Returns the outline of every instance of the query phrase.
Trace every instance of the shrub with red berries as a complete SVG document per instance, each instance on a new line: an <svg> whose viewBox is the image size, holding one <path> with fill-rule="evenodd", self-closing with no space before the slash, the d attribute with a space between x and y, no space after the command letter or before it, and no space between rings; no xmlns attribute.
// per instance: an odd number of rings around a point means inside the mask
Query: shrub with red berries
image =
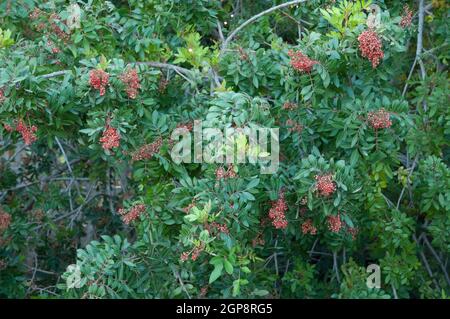
<svg viewBox="0 0 450 319"><path fill-rule="evenodd" d="M122 208L118 210L119 215L120 214L122 219L124 223L128 225L132 222L138 219L141 215L141 214L145 212L147 208L144 204L137 204L127 210Z"/></svg>
<svg viewBox="0 0 450 319"><path fill-rule="evenodd" d="M142 145L137 151L132 154L132 160L135 161L140 161L148 159L151 159L155 154L159 153L160 150L163 144L163 139L159 136L153 143Z"/></svg>
<svg viewBox="0 0 450 319"><path fill-rule="evenodd" d="M98 90L99 90L100 96L104 95L106 91L106 87L108 86L109 82L109 74L103 70L101 69L94 69L96 70L91 70L89 76L89 82L92 88Z"/></svg>
<svg viewBox="0 0 450 319"><path fill-rule="evenodd" d="M129 98L131 99L135 99L141 86L140 85L140 80L136 69L129 69L123 73L120 77L120 79L123 83L125 86L126 92Z"/></svg>
<svg viewBox="0 0 450 319"><path fill-rule="evenodd" d="M392 123L390 119L390 113L386 111L382 108L381 110L369 112L367 118L368 121L370 126L375 129L385 129L391 127Z"/></svg>
<svg viewBox="0 0 450 319"><path fill-rule="evenodd" d="M103 130L102 136L99 141L102 145L102 148L106 150L111 150L112 148L116 148L120 146L120 140L121 138L119 133L117 129L107 124L104 131Z"/></svg>
<svg viewBox="0 0 450 319"><path fill-rule="evenodd" d="M288 208L287 204L285 200L285 196L283 191L282 190L279 194L278 199L274 202L273 202L268 215L269 217L272 221L272 225L277 229L285 229L288 225L285 214Z"/></svg>
<svg viewBox="0 0 450 319"><path fill-rule="evenodd" d="M372 30L366 30L361 33L358 37L359 44L359 48L362 56L368 59L372 63L372 67L375 68L377 67L384 56L384 53L382 49L382 42L380 38L376 32Z"/></svg>
<svg viewBox="0 0 450 319"><path fill-rule="evenodd" d="M306 73L310 73L314 65L319 63L320 62L311 59L300 51L295 51L289 50L288 54L291 59L290 63L292 67L296 70L300 72Z"/></svg>
<svg viewBox="0 0 450 319"><path fill-rule="evenodd" d="M403 14L401 18L400 25L402 28L406 28L410 26L412 22L413 14L408 5L405 5L403 8Z"/></svg>
<svg viewBox="0 0 450 319"><path fill-rule="evenodd" d="M135 298L342 298L441 298L450 294L446 261L449 249L449 150L447 11L442 0L409 2L403 1L309 1L287 6L287 1L241 1L243 9L236 1L27 1L0 1L0 298L80 298L84 299ZM367 287L368 265L380 265L380 288ZM411 29L416 17L418 31ZM212 150L215 162L207 161Z"/></svg>
<svg viewBox="0 0 450 319"><path fill-rule="evenodd" d="M334 183L332 174L324 174L322 175L316 175L315 177L316 183L316 187L317 191L320 196L328 197L329 196L335 192L336 188L335 181Z"/></svg>
<svg viewBox="0 0 450 319"><path fill-rule="evenodd" d="M0 236L2 232L8 228L11 222L11 215L5 212L0 208Z"/></svg>
<svg viewBox="0 0 450 319"><path fill-rule="evenodd" d="M17 122L16 127L16 131L20 133L25 144L26 145L30 145L35 142L37 139L36 133L37 129L36 125L31 125L27 126L25 122L21 119L20 118Z"/></svg>

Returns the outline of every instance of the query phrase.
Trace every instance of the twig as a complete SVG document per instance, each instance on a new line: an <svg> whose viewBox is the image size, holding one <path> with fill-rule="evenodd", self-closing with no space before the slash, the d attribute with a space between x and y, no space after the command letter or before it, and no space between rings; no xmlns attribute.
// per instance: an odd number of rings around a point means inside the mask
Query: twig
<svg viewBox="0 0 450 319"><path fill-rule="evenodd" d="M115 213L114 207L112 199L111 184L111 169L108 164L107 174L106 189L108 197L109 207L111 214L114 215Z"/></svg>
<svg viewBox="0 0 450 319"><path fill-rule="evenodd" d="M447 271L446 268L442 262L442 261L432 246L428 240L424 232L423 240L426 245L429 249L438 263L440 267L444 274L447 283L450 287L450 279Z"/></svg>
<svg viewBox="0 0 450 319"><path fill-rule="evenodd" d="M429 275L436 287L436 288L440 290L440 287L436 280L428 262L425 255L420 247L419 248L419 254L427 271ZM420 244L416 236L414 235L413 234L413 238L417 245L418 246L420 246Z"/></svg>
<svg viewBox="0 0 450 319"><path fill-rule="evenodd" d="M191 75L192 73L192 71L188 69L174 65L166 63L157 62L153 62L149 61L151 62L136 62L133 64L140 65L145 65L157 68L163 68L175 71L175 72L180 73L187 75Z"/></svg>
<svg viewBox="0 0 450 319"><path fill-rule="evenodd" d="M394 296L395 299L399 299L397 293L396 289L392 283L391 285Z"/></svg>
<svg viewBox="0 0 450 319"><path fill-rule="evenodd" d="M176 267L172 267L173 272L175 276L178 280L183 290L186 294L189 299L191 299L191 297L189 293L185 287L185 286L182 279L181 280L181 276L180 276L178 271L174 268Z"/></svg>
<svg viewBox="0 0 450 319"><path fill-rule="evenodd" d="M408 87L408 82L411 77L415 67L418 61L420 67L422 80L425 78L426 74L425 68L421 59L421 56L423 48L423 39L424 17L425 12L424 7L424 0L419 0L419 6L418 17L419 15L417 42L415 59L411 68L407 79L402 93L402 98L405 95ZM424 106L425 112L427 107L424 101Z"/></svg>
<svg viewBox="0 0 450 319"><path fill-rule="evenodd" d="M340 283L340 279L339 270L337 259L337 253L335 250L333 253L333 269L334 269L336 274L336 278L338 282L339 283Z"/></svg>
<svg viewBox="0 0 450 319"><path fill-rule="evenodd" d="M412 174L417 163L418 157L418 155L417 154L413 162L409 173L407 177L407 181L406 182L407 184L403 187L397 202L396 208L398 211L401 201L401 200L404 194L406 187L409 186L410 182L410 178Z"/></svg>
<svg viewBox="0 0 450 319"><path fill-rule="evenodd" d="M224 40L224 36L223 34L221 25L219 21L217 21L217 26L218 30L219 38L221 42L224 42L225 38Z"/></svg>

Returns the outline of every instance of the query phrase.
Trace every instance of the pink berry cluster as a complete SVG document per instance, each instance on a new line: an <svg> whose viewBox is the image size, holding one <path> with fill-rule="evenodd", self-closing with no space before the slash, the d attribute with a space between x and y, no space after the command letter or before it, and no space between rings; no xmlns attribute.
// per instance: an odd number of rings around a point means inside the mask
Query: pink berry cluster
<svg viewBox="0 0 450 319"><path fill-rule="evenodd" d="M58 24L66 25L66 22L62 20L59 15L55 13L51 13L50 16L46 16L45 12L39 9L40 8L35 8L29 15L30 20L36 20L44 16L44 22L40 22L37 26L37 30L40 31L47 29L48 35L54 35L66 43L70 40L70 35L60 28Z"/></svg>
<svg viewBox="0 0 450 319"><path fill-rule="evenodd" d="M314 65L319 63L320 62L311 59L300 51L295 52L291 50L289 50L288 54L291 58L290 65L296 70L300 72L309 73L311 72L312 68Z"/></svg>
<svg viewBox="0 0 450 319"><path fill-rule="evenodd" d="M303 130L303 126L295 121L291 119L288 119L286 122L286 126L290 128L288 130L291 132L296 132L301 133Z"/></svg>
<svg viewBox="0 0 450 319"><path fill-rule="evenodd" d="M337 216L328 216L327 221L329 230L335 233L338 233L342 227L343 225L340 216L340 214L335 215Z"/></svg>
<svg viewBox="0 0 450 319"><path fill-rule="evenodd" d="M99 90L100 94L100 97L104 95L106 91L106 87L109 83L109 74L103 70L100 69L90 70L89 81L91 87L97 90Z"/></svg>
<svg viewBox="0 0 450 319"><path fill-rule="evenodd" d="M26 125L23 120L19 119L16 126L16 131L20 133L21 134L25 144L30 145L37 140L37 138L35 132L37 131L37 127L35 125L29 126Z"/></svg>
<svg viewBox="0 0 450 319"><path fill-rule="evenodd" d="M382 49L382 44L381 40L375 31L371 30L366 30L361 33L358 37L359 44L359 48L362 56L370 60L374 69L379 65L380 61L384 56Z"/></svg>
<svg viewBox="0 0 450 319"><path fill-rule="evenodd" d="M296 103L295 103L287 101L287 102L284 103L282 107L285 110L293 110L299 107L298 106Z"/></svg>
<svg viewBox="0 0 450 319"><path fill-rule="evenodd" d="M0 104L4 102L6 99L6 97L5 97L3 89L0 88Z"/></svg>
<svg viewBox="0 0 450 319"><path fill-rule="evenodd" d="M134 99L137 97L138 91L141 88L140 81L138 74L136 69L129 69L120 76L120 80L123 82L126 87L126 91L128 96L130 99Z"/></svg>
<svg viewBox="0 0 450 319"><path fill-rule="evenodd" d="M355 240L359 231L357 230L359 229L355 228L349 227L348 230L348 232L351 236L353 240Z"/></svg>
<svg viewBox="0 0 450 319"><path fill-rule="evenodd" d="M2 232L8 228L11 222L11 215L5 212L0 208L0 232Z"/></svg>
<svg viewBox="0 0 450 319"><path fill-rule="evenodd" d="M265 244L265 240L262 238L262 234L260 233L259 233L256 238L252 239L252 246L255 247L259 245L263 246Z"/></svg>
<svg viewBox="0 0 450 319"><path fill-rule="evenodd" d="M312 219L307 219L301 226L303 235L304 234L308 234L315 235L317 234L317 229L313 224Z"/></svg>
<svg viewBox="0 0 450 319"><path fill-rule="evenodd" d="M159 136L153 143L147 144L140 147L137 151L132 154L132 160L134 161L138 161L152 158L155 154L159 153L161 147L163 143L163 139Z"/></svg>
<svg viewBox="0 0 450 319"><path fill-rule="evenodd" d="M51 30L52 34L55 34L58 38L66 43L67 43L70 38L70 35L63 31L57 24L58 23L56 22L65 24L65 22L62 22L60 17L56 13L52 13L50 16L51 26Z"/></svg>
<svg viewBox="0 0 450 319"><path fill-rule="evenodd" d="M189 131L189 132L192 131L193 127L193 123L191 122L189 123L181 123L177 124L176 128L179 129L181 129Z"/></svg>
<svg viewBox="0 0 450 319"><path fill-rule="evenodd" d="M53 41L49 40L47 41L47 45L50 49L51 48L52 53L55 54L59 53L62 51L57 47L56 47Z"/></svg>
<svg viewBox="0 0 450 319"><path fill-rule="evenodd" d="M180 257L180 260L183 262L188 260L190 255L192 261L196 261L204 249L204 244L200 244L202 245L197 246L190 252L183 252Z"/></svg>
<svg viewBox="0 0 450 319"><path fill-rule="evenodd" d="M215 222L211 222L210 224L206 224L205 227L211 234L215 233L218 234L220 233L229 234L229 230L226 224L222 224Z"/></svg>
<svg viewBox="0 0 450 319"><path fill-rule="evenodd" d="M405 5L403 8L404 11L401 20L400 25L402 28L406 28L410 26L412 22L413 14L408 5Z"/></svg>
<svg viewBox="0 0 450 319"><path fill-rule="evenodd" d="M285 216L285 212L288 210L287 204L285 200L284 193L282 190L279 194L279 196L278 200L272 203L272 207L269 211L269 217L272 221L272 225L277 229L284 229L287 227L288 223Z"/></svg>
<svg viewBox="0 0 450 319"><path fill-rule="evenodd" d="M29 17L31 20L35 20L37 19L41 16L42 12L42 10L40 10L40 9L36 7L29 15Z"/></svg>
<svg viewBox="0 0 450 319"><path fill-rule="evenodd" d="M165 79L166 78L161 77L158 85L158 90L160 93L164 93L166 89L169 84L169 80Z"/></svg>
<svg viewBox="0 0 450 319"><path fill-rule="evenodd" d="M102 143L102 148L106 150L110 150L110 149L119 147L121 138L119 134L117 129L107 124L101 138L100 139L100 143Z"/></svg>
<svg viewBox="0 0 450 319"><path fill-rule="evenodd" d="M323 175L317 175L315 176L316 184L316 189L321 196L327 197L334 193L336 189L335 181L334 183L333 179L332 174L325 174Z"/></svg>
<svg viewBox="0 0 450 319"><path fill-rule="evenodd" d="M381 108L380 110L369 112L367 118L369 123L372 128L377 129L383 129L391 127L392 123L390 119L390 113Z"/></svg>
<svg viewBox="0 0 450 319"><path fill-rule="evenodd" d="M231 163L226 171L223 167L220 167L215 170L216 180L219 180L231 178L236 178L237 176L237 175L232 164Z"/></svg>
<svg viewBox="0 0 450 319"><path fill-rule="evenodd" d="M118 212L121 216L122 219L124 223L128 225L133 221L137 219L140 215L146 211L146 206L143 204L136 204L138 205L134 205L131 209L127 210L126 210L122 208L118 210Z"/></svg>

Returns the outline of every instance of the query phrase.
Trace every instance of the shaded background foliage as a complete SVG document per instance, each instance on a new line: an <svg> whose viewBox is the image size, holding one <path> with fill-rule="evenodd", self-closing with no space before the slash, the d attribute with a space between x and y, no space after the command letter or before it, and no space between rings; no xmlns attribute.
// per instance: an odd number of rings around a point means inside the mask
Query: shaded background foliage
<svg viewBox="0 0 450 319"><path fill-rule="evenodd" d="M446 298L449 293L448 261L450 246L450 180L448 143L450 116L448 110L448 4L444 1L376 1L376 8L367 1L308 1L280 8L243 27L233 38L226 38L246 20L283 2L265 1L148 0L144 1L9 1L0 1L0 148L0 296L22 298L197 298L202 297L287 298ZM260 175L258 166L242 163L223 167L218 164L175 164L170 157L172 129L183 126L189 130L194 120L202 120L205 127L227 128L257 125L280 128L280 168L275 175ZM381 40L384 57L376 68L360 53L358 37L371 24ZM288 51L301 52L315 62L310 72L298 72L292 65ZM118 131L121 146L106 151L99 140L108 124ZM136 97L131 99L120 76L136 68L140 86ZM381 265L381 289L368 289L366 266L373 263ZM92 87L91 71L99 68L110 74L104 95ZM330 196L319 196L317 176L331 174L334 187ZM390 125L374 130L368 115L386 109ZM285 217L287 228L275 229L269 217L270 210ZM126 224L123 216L142 204L146 207L136 220ZM66 285L79 269L81 281L75 289ZM412 24L403 25L405 4L410 5ZM131 160L143 144L147 146L144 160ZM37 140L29 145L24 144L24 132ZM18 121L23 121L26 129L17 131Z"/></svg>

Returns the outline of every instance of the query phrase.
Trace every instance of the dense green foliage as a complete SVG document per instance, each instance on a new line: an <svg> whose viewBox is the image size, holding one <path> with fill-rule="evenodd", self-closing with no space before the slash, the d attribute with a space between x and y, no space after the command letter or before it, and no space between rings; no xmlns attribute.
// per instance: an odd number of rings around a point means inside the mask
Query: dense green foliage
<svg viewBox="0 0 450 319"><path fill-rule="evenodd" d="M411 25L403 1L352 1L311 0L277 9L244 26L232 38L226 38L249 18L284 1L130 0L85 0L73 1L1 0L0 9L0 298L225 298L447 298L449 294L450 210L450 178L448 144L450 125L448 78L448 3L438 0L409 2ZM184 125L189 131L194 120L203 120L203 126L219 128L258 126L280 129L280 165L276 174L260 174L260 166L248 163L228 165L209 163L176 164L170 156L172 130ZM381 288L368 288L366 267L372 263L381 266ZM274 226L268 212L282 213L288 225ZM372 31L381 43L380 50L364 47L363 41L373 43ZM148 146L143 157L136 153L144 144Z"/></svg>

